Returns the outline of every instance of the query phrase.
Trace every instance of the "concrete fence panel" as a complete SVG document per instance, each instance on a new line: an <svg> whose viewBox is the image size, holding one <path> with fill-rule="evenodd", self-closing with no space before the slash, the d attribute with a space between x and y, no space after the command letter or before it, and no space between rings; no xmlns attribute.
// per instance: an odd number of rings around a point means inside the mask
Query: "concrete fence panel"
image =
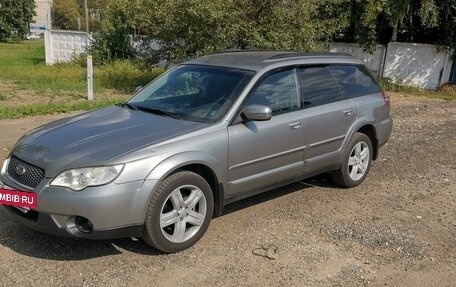
<svg viewBox="0 0 456 287"><path fill-rule="evenodd" d="M85 52L86 48L89 44L89 38L87 32L75 31L53 30L49 30L45 32L45 44L46 64L51 65L55 63L63 62L67 62L71 61L74 56Z"/></svg>
<svg viewBox="0 0 456 287"><path fill-rule="evenodd" d="M366 53L357 44L347 43L333 43L330 47L330 52L337 52L348 53L355 57L361 59L369 69L375 77L380 78L382 77L384 59L386 51L386 47L382 45L377 45L373 54Z"/></svg>
<svg viewBox="0 0 456 287"><path fill-rule="evenodd" d="M425 89L436 89L443 83L449 80L451 65L451 54L446 51L437 51L436 46L425 44L403 43L393 42L388 45L388 49L385 62L383 77L391 79L395 84L413 86Z"/></svg>

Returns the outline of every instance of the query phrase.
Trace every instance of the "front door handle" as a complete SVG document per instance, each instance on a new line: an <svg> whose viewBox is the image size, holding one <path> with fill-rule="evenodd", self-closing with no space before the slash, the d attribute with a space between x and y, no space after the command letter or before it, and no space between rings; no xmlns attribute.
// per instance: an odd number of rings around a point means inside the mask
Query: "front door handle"
<svg viewBox="0 0 456 287"><path fill-rule="evenodd" d="M302 122L294 122L289 124L289 128L292 130L300 129L302 126Z"/></svg>
<svg viewBox="0 0 456 287"><path fill-rule="evenodd" d="M345 116L351 116L353 114L353 110L351 109L346 109L348 110L344 110L343 112Z"/></svg>

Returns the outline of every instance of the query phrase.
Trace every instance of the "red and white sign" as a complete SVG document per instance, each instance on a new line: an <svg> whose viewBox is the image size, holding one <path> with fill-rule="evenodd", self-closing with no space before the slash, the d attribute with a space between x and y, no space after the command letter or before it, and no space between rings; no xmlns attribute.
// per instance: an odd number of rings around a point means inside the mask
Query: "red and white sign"
<svg viewBox="0 0 456 287"><path fill-rule="evenodd" d="M11 190L0 188L0 204L13 206L33 208L36 208L37 204L37 193L19 191L15 190Z"/></svg>

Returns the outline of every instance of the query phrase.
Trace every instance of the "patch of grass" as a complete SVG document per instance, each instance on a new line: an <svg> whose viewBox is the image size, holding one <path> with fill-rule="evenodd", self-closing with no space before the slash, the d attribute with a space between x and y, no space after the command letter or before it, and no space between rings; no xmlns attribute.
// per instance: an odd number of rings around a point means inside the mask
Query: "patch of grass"
<svg viewBox="0 0 456 287"><path fill-rule="evenodd" d="M133 65L131 61L124 60L122 61L117 61L111 64L98 67L99 73L94 76L94 81L99 83L103 87L116 90L130 92L138 86L143 86L164 72L164 68L155 68L147 72L139 70Z"/></svg>
<svg viewBox="0 0 456 287"><path fill-rule="evenodd" d="M85 100L87 94L86 77L86 69L83 65L85 60L80 57L72 63L62 63L49 66L45 65L44 41L26 41L17 43L0 43L0 119L21 117L79 110L87 110L107 105L127 99L137 86L141 87L165 71L162 67L146 71L139 69L129 61L118 61L110 64L99 66L95 65L93 69L94 85L94 95L95 101L89 102Z"/></svg>
<svg viewBox="0 0 456 287"><path fill-rule="evenodd" d="M29 89L38 92L65 90L75 92L84 90L85 86L85 68L70 64L58 64L51 66L46 66L44 60L44 41L29 41L31 42L13 43L0 43L0 59L2 59L2 63L0 66L0 78L11 81L20 89Z"/></svg>
<svg viewBox="0 0 456 287"><path fill-rule="evenodd" d="M403 95L415 96L429 98L433 99L450 100L456 100L456 89L445 89L441 91L433 91L421 89L414 87L394 84L390 81L386 79L381 79L380 84L385 91L390 92L399 93Z"/></svg>
<svg viewBox="0 0 456 287"><path fill-rule="evenodd" d="M12 108L4 107L0 107L0 119L13 119L20 118L28 116L33 116L49 114L64 113L73 111L77 111L90 110L118 103L124 100L123 98L116 98L112 99L109 99L93 101L79 101L63 103L39 104L28 105L24 105Z"/></svg>
<svg viewBox="0 0 456 287"><path fill-rule="evenodd" d="M26 90L33 90L39 93L61 91L81 93L85 92L87 88L86 83L86 68L79 64L73 63L61 63L50 66L45 65L44 41L26 41L19 43L0 43L0 58L2 62L0 66L0 79L9 80L15 84L18 88ZM126 92L132 92L136 86L143 85L153 79L164 71L163 69L154 69L151 71L141 71L128 61L119 61L114 63L102 66L94 66L94 92L102 92L108 89L114 89Z"/></svg>

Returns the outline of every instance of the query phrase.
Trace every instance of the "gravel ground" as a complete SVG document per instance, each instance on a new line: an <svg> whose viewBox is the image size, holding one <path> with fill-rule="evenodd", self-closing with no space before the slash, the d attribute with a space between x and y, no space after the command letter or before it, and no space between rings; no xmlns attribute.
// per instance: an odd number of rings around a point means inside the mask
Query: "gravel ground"
<svg viewBox="0 0 456 287"><path fill-rule="evenodd" d="M342 189L332 184L326 175L293 184L228 206L224 215L213 220L205 237L194 247L178 254L163 255L150 248L141 240L126 239L106 241L92 241L55 237L37 232L19 225L0 213L0 286L230 286L456 286L456 103L393 95L394 130L390 142L381 151L380 159L375 162L365 183L354 189ZM0 121L0 159L5 158L13 144L26 130L60 116L42 117Z"/></svg>

